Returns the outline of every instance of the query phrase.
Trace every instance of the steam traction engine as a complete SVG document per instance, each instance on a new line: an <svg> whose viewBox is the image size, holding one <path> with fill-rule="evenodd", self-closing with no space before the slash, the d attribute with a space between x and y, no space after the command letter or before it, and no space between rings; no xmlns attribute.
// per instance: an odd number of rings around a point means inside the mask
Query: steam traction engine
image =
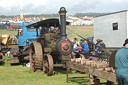
<svg viewBox="0 0 128 85"><path fill-rule="evenodd" d="M30 68L32 72L38 71L39 70L43 68L44 73L47 75L51 75L53 71L53 65L58 63L62 63L62 61L68 60L70 59L70 55L72 51L72 43L68 39L66 33L66 25L70 24L67 22L66 21L66 12L67 12L65 8L63 7L61 7L59 12L60 16L60 20L58 19L49 19L38 22L31 25L26 26L29 28L29 27L33 27L37 28L37 30L38 42L34 42L31 44L30 51ZM38 34L39 27L42 27L41 31L40 29L40 34Z"/></svg>

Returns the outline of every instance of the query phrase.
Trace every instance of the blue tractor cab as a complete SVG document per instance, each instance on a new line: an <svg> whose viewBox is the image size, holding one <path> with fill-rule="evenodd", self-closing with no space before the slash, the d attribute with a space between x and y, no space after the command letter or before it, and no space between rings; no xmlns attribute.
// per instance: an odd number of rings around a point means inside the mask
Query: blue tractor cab
<svg viewBox="0 0 128 85"><path fill-rule="evenodd" d="M37 41L37 37L36 28L30 27L32 28L27 28L26 26L31 24L33 23L21 23L19 24L18 37L18 47L28 46L32 43L30 42L36 42ZM39 30L38 33L39 35Z"/></svg>
<svg viewBox="0 0 128 85"><path fill-rule="evenodd" d="M37 42L37 38L38 36L36 35L40 34L40 31L37 31L37 29L33 27L27 27L27 25L31 25L33 23L20 23L19 26L18 33L18 37L17 35L18 39L18 48L14 48L10 50L10 55L9 53L10 59L10 63L11 65L21 63L21 64L29 62L29 58L28 55L29 57L29 52L30 46L32 42Z"/></svg>

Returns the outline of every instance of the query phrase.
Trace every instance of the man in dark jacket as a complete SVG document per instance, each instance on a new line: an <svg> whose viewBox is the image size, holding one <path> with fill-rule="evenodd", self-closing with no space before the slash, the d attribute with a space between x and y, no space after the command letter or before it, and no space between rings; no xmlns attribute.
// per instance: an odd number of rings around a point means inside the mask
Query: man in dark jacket
<svg viewBox="0 0 128 85"><path fill-rule="evenodd" d="M103 40L100 40L100 47L105 48L106 48L106 46L103 42Z"/></svg>
<svg viewBox="0 0 128 85"><path fill-rule="evenodd" d="M115 59L115 60L116 74L118 83L120 84L118 85L128 85L128 39L126 39L124 45L123 43L123 47L119 50L118 51L116 54Z"/></svg>
<svg viewBox="0 0 128 85"><path fill-rule="evenodd" d="M100 40L100 47L105 48L106 48L106 46L103 41L104 40ZM99 49L99 54L103 56L105 53L104 51L100 50Z"/></svg>

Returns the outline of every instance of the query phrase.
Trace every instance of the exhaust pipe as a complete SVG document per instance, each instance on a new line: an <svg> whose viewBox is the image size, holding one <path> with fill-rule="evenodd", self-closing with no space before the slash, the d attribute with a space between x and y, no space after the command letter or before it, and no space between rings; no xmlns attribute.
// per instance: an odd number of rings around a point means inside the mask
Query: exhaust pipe
<svg viewBox="0 0 128 85"><path fill-rule="evenodd" d="M67 38L66 29L66 14L67 12L65 8L63 7L61 7L59 11L60 17L60 21L59 22L60 26L61 36L60 40L58 41L56 45L57 47L58 52L62 55L66 56L71 54L72 50L72 45L71 41ZM66 58L68 57L64 57L63 60L68 60L69 58L70 57Z"/></svg>
<svg viewBox="0 0 128 85"><path fill-rule="evenodd" d="M59 11L60 18L59 25L60 23L61 36L66 38L67 37L66 30L66 15L67 11L66 11L65 7L61 7Z"/></svg>

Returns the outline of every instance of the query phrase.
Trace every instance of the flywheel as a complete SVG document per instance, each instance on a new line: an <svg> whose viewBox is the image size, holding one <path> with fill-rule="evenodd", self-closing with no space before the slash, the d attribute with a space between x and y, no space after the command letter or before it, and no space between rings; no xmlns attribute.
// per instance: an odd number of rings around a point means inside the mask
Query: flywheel
<svg viewBox="0 0 128 85"><path fill-rule="evenodd" d="M43 70L46 75L49 76L53 74L53 59L51 55L47 54L45 56L44 54L43 61Z"/></svg>
<svg viewBox="0 0 128 85"><path fill-rule="evenodd" d="M42 48L40 43L36 42L34 42L31 44L29 56L30 56L30 68L32 72L39 71L42 69L42 63L43 57L41 56L43 56L42 52Z"/></svg>

